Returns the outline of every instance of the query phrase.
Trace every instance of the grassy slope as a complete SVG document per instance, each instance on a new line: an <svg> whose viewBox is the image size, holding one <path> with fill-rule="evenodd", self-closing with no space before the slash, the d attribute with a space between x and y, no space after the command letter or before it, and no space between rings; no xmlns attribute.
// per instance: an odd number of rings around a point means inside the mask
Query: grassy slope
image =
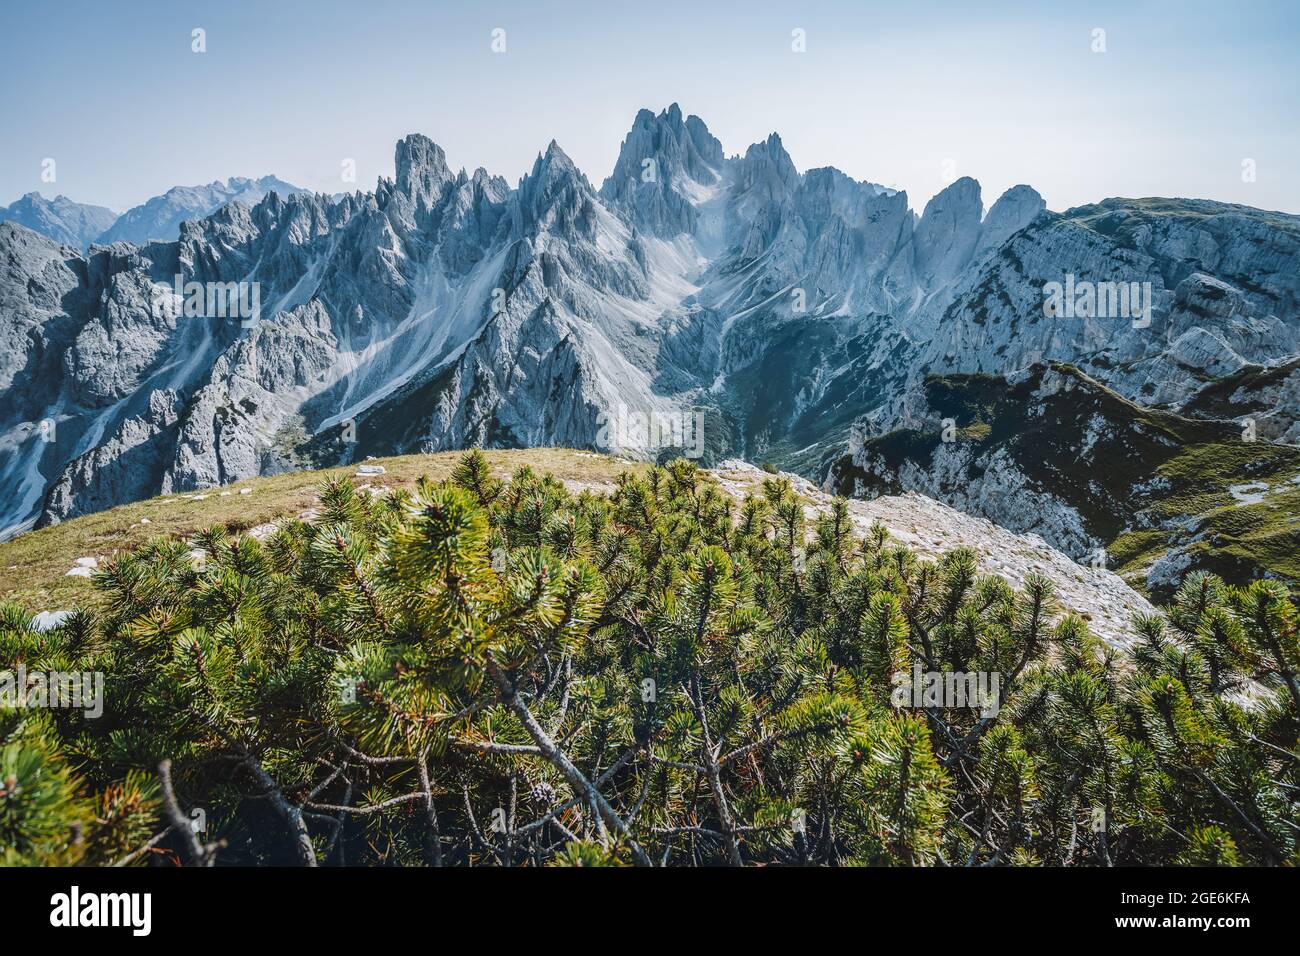
<svg viewBox="0 0 1300 956"><path fill-rule="evenodd" d="M1192 569L1211 570L1235 584L1265 575L1285 580L1295 590L1300 591L1300 449L1259 443L1214 443L1191 447L1156 471L1172 483L1172 492L1154 503L1148 511L1159 520L1173 523L1186 516L1194 516L1188 531L1161 528L1128 531L1111 542L1110 551L1122 574L1135 584L1144 583L1145 569L1176 545L1192 558ZM1235 498L1228 488L1260 481L1269 487L1259 501Z"/></svg>
<svg viewBox="0 0 1300 956"><path fill-rule="evenodd" d="M1192 568L1212 570L1237 584L1268 573L1300 586L1300 448L1261 441L1244 442L1234 423L1197 420L1136 405L1070 366L1056 366L1075 381L1076 387L1047 400L1043 416L1026 417L1031 387L1009 388L1003 380L991 376L959 375L930 379L925 389L936 420L952 416L960 428L959 440L974 442L977 456L999 445L1007 449L1028 477L1081 512L1089 531L1107 542L1114 568L1133 586L1145 592L1146 569L1173 548L1182 548L1193 560ZM894 469L905 460L927 463L939 441L938 432L900 431L867 442ZM1081 438L1096 415L1112 426L1111 435L1098 441L1084 462L1077 456ZM1259 502L1241 501L1229 489L1253 482L1267 483L1269 490ZM844 458L836 466L843 479L863 478L878 493L898 491L860 473ZM1135 494L1133 486L1163 478L1161 484Z"/></svg>
<svg viewBox="0 0 1300 956"><path fill-rule="evenodd" d="M209 496L204 500L186 500L186 494L170 495L117 507L32 532L0 545L0 600L14 601L33 611L62 609L93 603L95 595L88 578L65 576L79 556L108 557L116 551L128 550L157 535L187 535L216 524L235 532L299 513L316 506L318 488L326 478L354 475L356 464L317 471L302 471L238 482L224 488L192 493ZM645 467L629 460L573 450L544 448L485 452L492 467L504 478L524 463L562 479L584 482L608 482L621 471ZM462 452L374 459L387 470L383 476L354 479L357 484L383 489L411 486L422 474L438 480L448 476ZM250 495L239 495L240 488L253 488ZM220 491L233 492L221 498Z"/></svg>

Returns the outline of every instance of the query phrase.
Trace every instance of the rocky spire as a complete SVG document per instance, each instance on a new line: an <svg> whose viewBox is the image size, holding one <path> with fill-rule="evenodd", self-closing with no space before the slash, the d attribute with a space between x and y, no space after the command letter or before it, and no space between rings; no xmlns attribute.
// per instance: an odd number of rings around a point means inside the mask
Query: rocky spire
<svg viewBox="0 0 1300 956"><path fill-rule="evenodd" d="M952 280L972 258L979 238L982 209L980 184L970 177L962 177L931 198L924 210L914 236L916 272L932 288L943 285Z"/></svg>
<svg viewBox="0 0 1300 956"><path fill-rule="evenodd" d="M702 120L694 115L684 120L680 108L675 103L656 116L646 108L640 111L623 143L613 173L602 185L600 196L610 205L621 210L638 229L666 237L694 231L696 220L694 201L707 192L719 179L724 160L721 143L711 135Z"/></svg>
<svg viewBox="0 0 1300 956"><path fill-rule="evenodd" d="M1028 225L1045 207L1045 202L1039 193L1028 185L1020 184L1010 188L995 202L982 222L975 254L976 258L1000 246L1012 235Z"/></svg>
<svg viewBox="0 0 1300 956"><path fill-rule="evenodd" d="M590 183L556 141L552 140L543 154L539 154L529 174L522 179L516 192L517 216L516 227L526 233L542 227L562 230L576 226L586 233L592 228L594 216L593 203L596 197Z"/></svg>
<svg viewBox="0 0 1300 956"><path fill-rule="evenodd" d="M413 201L417 208L432 209L442 197L443 189L455 178L448 167L443 149L422 134L410 134L398 142L395 149L396 187Z"/></svg>

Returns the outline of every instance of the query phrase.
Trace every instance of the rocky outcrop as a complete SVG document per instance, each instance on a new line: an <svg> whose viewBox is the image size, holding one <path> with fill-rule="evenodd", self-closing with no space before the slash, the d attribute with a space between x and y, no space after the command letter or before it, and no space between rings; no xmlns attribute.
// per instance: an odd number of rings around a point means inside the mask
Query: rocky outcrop
<svg viewBox="0 0 1300 956"><path fill-rule="evenodd" d="M1072 367L1036 366L1006 377L959 375L929 378L888 422L877 420L854 428L847 454L831 465L826 489L866 497L916 491L1016 532L1031 532L1078 561L1119 569L1128 579L1163 597L1190 570L1209 570L1237 583L1261 576L1280 577L1300 586L1300 569L1288 557L1300 543L1300 531L1290 511L1300 499L1300 448L1272 444L1232 422L1196 419L1138 406Z"/></svg>

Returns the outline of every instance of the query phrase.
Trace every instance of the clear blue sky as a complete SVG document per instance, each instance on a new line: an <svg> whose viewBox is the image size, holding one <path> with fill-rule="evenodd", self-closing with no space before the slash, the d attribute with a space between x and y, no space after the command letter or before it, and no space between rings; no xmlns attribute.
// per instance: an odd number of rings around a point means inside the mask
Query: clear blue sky
<svg viewBox="0 0 1300 956"><path fill-rule="evenodd" d="M172 186L268 172L310 189L341 192L340 163L354 157L360 189L392 173L392 145L404 133L422 131L443 145L453 166L484 167L514 183L553 136L597 185L608 175L636 109L677 103L703 118L731 154L777 130L799 169L833 164L853 176L907 189L916 209L942 186L944 168L981 180L987 205L1007 186L1027 181L1057 210L1109 196L1193 195L1300 213L1300 3L1262 0L1092 3L868 2L785 3L654 0L644 3L221 0L62 0L0 6L0 131L0 205L32 189L124 209ZM206 29L207 53L191 53L191 29ZM41 160L57 160L57 183L40 182ZM491 30L506 29L506 54L491 52ZM790 51L794 28L806 30L807 53ZM1093 28L1106 30L1106 53L1091 52ZM1241 162L1256 160L1256 182L1242 182Z"/></svg>

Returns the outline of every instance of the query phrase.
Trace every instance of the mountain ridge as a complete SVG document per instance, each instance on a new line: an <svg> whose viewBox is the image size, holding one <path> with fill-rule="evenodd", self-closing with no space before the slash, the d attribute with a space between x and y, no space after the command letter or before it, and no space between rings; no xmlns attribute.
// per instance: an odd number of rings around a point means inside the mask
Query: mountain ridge
<svg viewBox="0 0 1300 956"><path fill-rule="evenodd" d="M704 414L704 454L786 464L819 481L857 431L882 435L904 423L929 374L1012 372L1048 359L1071 362L1130 400L1175 411L1227 376L1284 363L1300 350L1295 318L1300 286L1300 219L1200 200L1110 200L1054 214L1029 186L1013 186L984 213L978 183L959 179L914 213L905 195L825 167L799 172L776 134L730 157L703 122L675 106L637 114L611 174L597 189L553 140L515 188L484 170L451 172L441 148L417 133L398 142L394 178L341 198L271 192L251 207L239 201L183 225L175 242L104 247L70 260L14 226L0 224L0 246L11 262L0 283L10 357L0 358L0 390L9 409L0 422L0 481L17 490L0 524L8 534L153 493L199 489L280 470L302 455L319 464L408 451L563 444L655 458L675 450L629 428L626 448L599 448L612 414L659 421ZM1149 329L1106 318L1044 316L1043 285L1069 273L1087 281L1148 281L1156 319ZM251 327L209 316L179 321L156 306L176 275L201 284L258 283L263 316ZM1278 385L1259 400L1282 434L1294 418L1294 390ZM38 425L55 422L56 440L41 442Z"/></svg>
<svg viewBox="0 0 1300 956"><path fill-rule="evenodd" d="M118 214L109 208L76 202L61 194L56 195L53 200L46 200L39 191L31 191L6 207L0 207L0 222L11 221L44 235L57 242L84 250L117 220Z"/></svg>
<svg viewBox="0 0 1300 956"><path fill-rule="evenodd" d="M0 222L13 221L60 243L72 246L86 253L92 244L107 245L122 241L143 245L151 241L174 241L179 235L182 221L207 217L227 203L236 200L252 207L272 190L284 196L306 191L271 174L256 179L236 176L202 185L173 187L119 214L106 207L74 202L61 194L48 201L37 191L29 192L8 207L0 207Z"/></svg>

